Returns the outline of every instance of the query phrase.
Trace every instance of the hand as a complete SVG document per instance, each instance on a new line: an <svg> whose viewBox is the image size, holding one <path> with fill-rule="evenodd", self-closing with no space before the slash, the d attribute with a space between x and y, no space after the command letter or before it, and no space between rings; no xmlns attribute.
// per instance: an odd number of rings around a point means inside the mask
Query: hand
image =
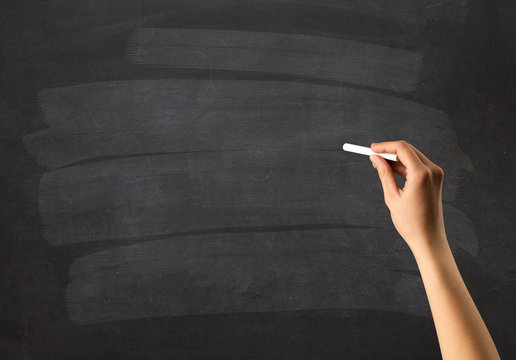
<svg viewBox="0 0 516 360"><path fill-rule="evenodd" d="M436 243L446 241L442 208L442 194L443 172L441 168L431 162L416 148L404 141L372 143L371 150L377 153L396 153L400 162L389 162L380 156L373 154L370 158L379 175L382 185L385 203L389 209L394 226L409 246L413 253L418 250L432 248ZM394 177L395 173L407 178L403 189L399 188Z"/></svg>
<svg viewBox="0 0 516 360"><path fill-rule="evenodd" d="M377 153L394 153L398 155L399 163L393 162L389 163L382 157L375 155L370 157L379 175L383 189L385 202L389 209L394 226L412 250L422 278L428 298L438 337L443 359L500 359L495 345L483 320L470 295L458 269L446 239L442 209L442 194L443 170L429 160L418 150L404 141L373 143L370 148ZM403 189L399 188L394 177L394 172L406 178Z"/></svg>

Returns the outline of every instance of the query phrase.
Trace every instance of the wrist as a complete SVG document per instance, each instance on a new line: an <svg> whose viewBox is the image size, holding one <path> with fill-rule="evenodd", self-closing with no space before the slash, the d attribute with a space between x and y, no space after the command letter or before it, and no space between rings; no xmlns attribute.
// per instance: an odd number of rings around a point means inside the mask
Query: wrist
<svg viewBox="0 0 516 360"><path fill-rule="evenodd" d="M447 240L446 234L443 232L436 234L428 234L418 239L412 239L414 240L406 243L413 244L409 246L418 265L428 260L438 259L442 259L446 258L450 255L453 256Z"/></svg>
<svg viewBox="0 0 516 360"><path fill-rule="evenodd" d="M413 252L414 257L426 289L429 285L432 287L437 285L447 287L451 284L457 284L460 278L460 275L451 250L445 238L439 238L438 241L427 242L425 245Z"/></svg>

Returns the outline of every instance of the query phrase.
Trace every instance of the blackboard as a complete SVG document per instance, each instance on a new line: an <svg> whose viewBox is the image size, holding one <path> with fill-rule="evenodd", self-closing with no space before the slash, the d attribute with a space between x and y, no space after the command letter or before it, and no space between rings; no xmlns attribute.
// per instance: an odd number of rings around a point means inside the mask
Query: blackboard
<svg viewBox="0 0 516 360"><path fill-rule="evenodd" d="M504 359L516 356L516 300L514 178L516 8L509 2L466 0L429 1L425 0L231 1L62 1L50 1L2 1L1 7L0 180L1 203L0 282L0 355L4 359L217 359L440 358L439 349L425 293L412 255L392 225L376 173L366 157L342 152L343 142L367 145L374 141L406 139L444 169L443 206L448 237L460 269Z"/></svg>

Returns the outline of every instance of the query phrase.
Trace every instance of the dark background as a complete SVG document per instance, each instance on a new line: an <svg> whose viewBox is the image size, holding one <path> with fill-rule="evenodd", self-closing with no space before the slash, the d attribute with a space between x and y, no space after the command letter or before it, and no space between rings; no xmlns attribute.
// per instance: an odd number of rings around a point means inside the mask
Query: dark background
<svg viewBox="0 0 516 360"><path fill-rule="evenodd" d="M44 240L37 206L38 182L44 171L25 151L22 137L46 127L38 114L37 94L40 90L68 85L111 80L169 78L276 79L275 75L219 71L137 68L123 60L129 34L137 27L154 27L224 29L309 34L364 41L417 51L424 55L423 73L416 91L405 96L411 100L437 108L448 114L458 137L459 147L471 158L475 170L461 177L458 195L453 202L473 223L479 246L478 256L473 258L459 251L455 253L459 268L503 358L514 358L516 354L516 265L514 189L515 107L516 8L513 1L452 1L426 5L415 28L380 26L381 20L352 12L305 4L262 2L229 2L210 7L198 5L203 2L75 1L7 1L1 3L1 35L0 192L1 196L0 281L0 354L3 359L272 358L440 358L439 349L431 319L396 312L365 310L305 310L278 312L199 314L109 322L93 325L78 325L68 319L65 309L66 274L71 261L85 251L93 251L87 245L52 247Z"/></svg>

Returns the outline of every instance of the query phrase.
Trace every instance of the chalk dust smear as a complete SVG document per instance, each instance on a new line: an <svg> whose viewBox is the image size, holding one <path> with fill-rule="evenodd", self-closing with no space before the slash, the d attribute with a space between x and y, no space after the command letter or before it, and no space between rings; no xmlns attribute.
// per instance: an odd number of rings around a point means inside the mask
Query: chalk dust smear
<svg viewBox="0 0 516 360"><path fill-rule="evenodd" d="M410 92L417 82L422 63L421 55L415 52L363 42L308 35L221 30L151 28L137 29L130 38L126 55L127 59L137 64L182 68L247 71L252 72L295 75L302 77L339 81L373 87L398 92Z"/></svg>
<svg viewBox="0 0 516 360"><path fill-rule="evenodd" d="M345 141L366 145L375 140L403 138L415 144L447 172L443 199L454 200L461 170L472 170L470 159L458 148L456 135L446 114L433 108L379 92L343 87L281 81L163 79L102 82L42 90L39 94L40 109L48 128L23 137L28 152L47 170L40 179L38 201L45 239L53 246L130 239L141 243L120 246L73 259L66 296L68 314L73 322L87 324L151 317L207 313L276 311L308 309L375 309L429 316L422 286L411 255L392 227L375 171L366 157L344 153L340 148ZM127 55L134 63L163 66L266 72L336 80L373 88L404 92L413 89L422 62L418 53L358 42L302 35L175 29L142 29L133 33ZM453 250L460 248L476 256L478 246L471 222L461 211L445 204L447 228Z"/></svg>

